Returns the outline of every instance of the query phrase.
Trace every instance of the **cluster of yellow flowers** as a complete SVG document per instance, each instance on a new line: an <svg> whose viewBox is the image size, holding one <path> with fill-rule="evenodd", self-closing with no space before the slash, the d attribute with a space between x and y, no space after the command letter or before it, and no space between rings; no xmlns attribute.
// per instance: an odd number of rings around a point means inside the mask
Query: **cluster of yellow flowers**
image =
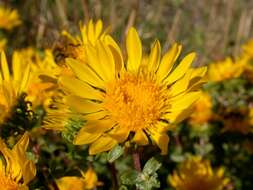
<svg viewBox="0 0 253 190"><path fill-rule="evenodd" d="M226 81L237 78L242 77L246 79L252 84L252 73L253 69L252 64L253 56L252 51L253 45L253 41L251 40L243 46L241 55L234 59L228 56L225 60L212 63L209 65L207 74L206 78L208 82L217 84ZM205 91L203 91L200 99L196 102L195 106L195 110L193 114L192 114L190 118L190 122L194 125L201 125L208 122L212 120L223 120L224 124L224 131L237 131L245 134L251 132L253 123L252 122L253 110L250 104L245 112L243 109L242 112L245 117L235 118L232 117L224 119L219 115L215 114L212 110L213 104L211 96Z"/></svg>

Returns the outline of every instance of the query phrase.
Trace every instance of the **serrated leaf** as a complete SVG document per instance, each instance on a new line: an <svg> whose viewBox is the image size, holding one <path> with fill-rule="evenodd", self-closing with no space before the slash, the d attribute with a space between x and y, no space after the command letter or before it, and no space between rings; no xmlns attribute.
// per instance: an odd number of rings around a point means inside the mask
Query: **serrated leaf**
<svg viewBox="0 0 253 190"><path fill-rule="evenodd" d="M123 184L128 185L132 185L136 184L137 181L135 180L137 179L139 174L138 173L137 171L131 170L129 171L127 171L122 174L120 178L122 183Z"/></svg>
<svg viewBox="0 0 253 190"><path fill-rule="evenodd" d="M145 165L143 169L143 173L146 174L150 175L154 173L161 167L161 163L160 163L154 158L152 158L148 160Z"/></svg>
<svg viewBox="0 0 253 190"><path fill-rule="evenodd" d="M143 174L138 176L138 179L136 185L137 189L144 190L151 190L155 188L159 188L160 186L160 182L159 182L157 173L154 173L154 174L150 176Z"/></svg>
<svg viewBox="0 0 253 190"><path fill-rule="evenodd" d="M107 154L107 158L108 162L112 163L113 162L119 158L124 152L124 150L122 146L118 145L116 146Z"/></svg>

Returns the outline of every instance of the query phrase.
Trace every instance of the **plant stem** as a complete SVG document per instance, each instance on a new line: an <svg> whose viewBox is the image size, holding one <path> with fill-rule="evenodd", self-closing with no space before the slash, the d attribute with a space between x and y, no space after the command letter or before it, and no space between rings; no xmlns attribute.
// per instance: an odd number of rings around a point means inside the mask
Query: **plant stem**
<svg viewBox="0 0 253 190"><path fill-rule="evenodd" d="M134 164L134 167L136 171L141 172L141 168L140 157L138 150L134 151L132 155Z"/></svg>
<svg viewBox="0 0 253 190"><path fill-rule="evenodd" d="M112 178L112 182L113 188L111 189L115 190L118 190L119 189L117 175L117 171L115 167L115 164L114 163L110 163L108 164L111 172Z"/></svg>

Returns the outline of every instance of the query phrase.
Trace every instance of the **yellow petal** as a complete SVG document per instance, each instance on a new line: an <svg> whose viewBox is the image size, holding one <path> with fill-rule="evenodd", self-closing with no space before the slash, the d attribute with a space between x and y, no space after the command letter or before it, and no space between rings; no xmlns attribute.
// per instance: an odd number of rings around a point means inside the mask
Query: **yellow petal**
<svg viewBox="0 0 253 190"><path fill-rule="evenodd" d="M168 77L168 75L173 67L174 64L181 51L182 47L181 45L175 44L174 44L170 50L163 56L161 62L157 71L157 78L158 82L160 82L164 80L167 75Z"/></svg>
<svg viewBox="0 0 253 190"><path fill-rule="evenodd" d="M74 188L74 190L82 190L86 189L84 182L84 179L81 177L67 176L56 180L57 186L59 190L70 190ZM55 188L50 189L52 190Z"/></svg>
<svg viewBox="0 0 253 190"><path fill-rule="evenodd" d="M92 133L88 133L84 130L83 129L85 128L82 128L78 133L73 142L76 145L80 145L89 144L93 142L98 139L101 135L101 134L96 133L90 134Z"/></svg>
<svg viewBox="0 0 253 190"><path fill-rule="evenodd" d="M165 83L169 85L170 84L181 78L187 71L191 65L196 55L195 53L191 53L189 54L183 58L183 59L179 64L165 80Z"/></svg>
<svg viewBox="0 0 253 190"><path fill-rule="evenodd" d="M6 81L10 81L10 73L6 57L5 53L2 51L1 54L1 68L2 78Z"/></svg>
<svg viewBox="0 0 253 190"><path fill-rule="evenodd" d="M103 68L104 76L106 76L106 80L109 81L113 80L115 77L115 68L114 59L111 51L108 46L107 46L100 42L99 44L98 42L98 55L101 67Z"/></svg>
<svg viewBox="0 0 253 190"><path fill-rule="evenodd" d="M184 77L175 82L169 89L169 96L172 97L173 97L187 90L188 85L190 80L191 74L192 73L187 72L189 73L186 73Z"/></svg>
<svg viewBox="0 0 253 190"><path fill-rule="evenodd" d="M88 24L88 38L89 42L93 45L96 45L94 44L96 40L95 36L95 32L94 28L95 30L93 20L90 20Z"/></svg>
<svg viewBox="0 0 253 190"><path fill-rule="evenodd" d="M192 104L191 106L187 108L184 110L176 110L170 113L167 113L162 116L162 119L164 119L170 122L171 123L178 123L182 121L189 116L192 112L192 107L193 109Z"/></svg>
<svg viewBox="0 0 253 190"><path fill-rule="evenodd" d="M161 154L163 155L167 154L168 150L168 148L169 138L167 134L163 133L158 133L153 130L154 131L150 131L151 138L157 145L161 150Z"/></svg>
<svg viewBox="0 0 253 190"><path fill-rule="evenodd" d="M25 92L27 88L27 85L29 81L30 73L30 66L29 64L24 68L22 69L24 69L24 73L23 74L22 79L19 90L19 93Z"/></svg>
<svg viewBox="0 0 253 190"><path fill-rule="evenodd" d="M71 95L66 97L66 103L73 111L86 114L91 113L97 112L101 110L102 110L101 104L97 103L94 102L87 99L82 98L78 96Z"/></svg>
<svg viewBox="0 0 253 190"><path fill-rule="evenodd" d="M19 147L24 150L27 150L29 143L29 134L30 133L26 132L24 134L18 142L13 148L14 150L18 147Z"/></svg>
<svg viewBox="0 0 253 190"><path fill-rule="evenodd" d="M98 20L95 26L95 37L97 40L102 32L103 26L103 22L100 20Z"/></svg>
<svg viewBox="0 0 253 190"><path fill-rule="evenodd" d="M118 141L120 143L124 141L128 138L130 132L131 131L123 127L119 126L115 126L108 134L109 135L114 139Z"/></svg>
<svg viewBox="0 0 253 190"><path fill-rule="evenodd" d="M84 98L96 100L103 100L102 92L98 90L95 89L86 83L76 78L65 76L59 78L59 82L63 87L64 89L73 94L81 97Z"/></svg>
<svg viewBox="0 0 253 190"><path fill-rule="evenodd" d="M84 179L84 183L85 189L92 189L96 188L97 182L98 184L98 179L96 174L94 170L90 167L89 168L86 172L82 174Z"/></svg>
<svg viewBox="0 0 253 190"><path fill-rule="evenodd" d="M21 73L21 69L24 69L22 68L21 67L21 60L19 55L18 52L14 52L12 57L13 71L13 77L15 81L19 81L20 80L22 76Z"/></svg>
<svg viewBox="0 0 253 190"><path fill-rule="evenodd" d="M88 120L86 121L90 120L90 121L103 119L104 118L107 116L107 112L105 111L100 111L98 112L87 114L83 116L85 120Z"/></svg>
<svg viewBox="0 0 253 190"><path fill-rule="evenodd" d="M22 183L27 184L36 176L36 168L34 163L32 163L34 162L30 160L28 161L27 161L24 165L22 173L23 173L23 178L24 182Z"/></svg>
<svg viewBox="0 0 253 190"><path fill-rule="evenodd" d="M133 138L133 140L136 144L141 145L147 145L149 143L148 138L145 133L141 130L138 130L135 134Z"/></svg>
<svg viewBox="0 0 253 190"><path fill-rule="evenodd" d="M157 40L156 40L151 50L151 52L149 58L149 64L148 62L149 71L154 71L154 72L156 71L158 67L160 62L161 50L160 42Z"/></svg>
<svg viewBox="0 0 253 190"><path fill-rule="evenodd" d="M118 144L117 141L108 136L103 136L101 137L94 142L93 142L89 148L89 154L92 155L102 152L110 150L115 146Z"/></svg>
<svg viewBox="0 0 253 190"><path fill-rule="evenodd" d="M195 92L192 92L184 94L175 98L171 100L171 105L170 109L173 113L173 110L182 110L188 107L198 100L200 98L201 92L199 91Z"/></svg>
<svg viewBox="0 0 253 190"><path fill-rule="evenodd" d="M76 60L69 58L65 60L68 66L69 65L77 77L81 80L88 83L89 84L95 87L97 87L103 89L104 87L104 83L89 67L89 66L83 63L83 64Z"/></svg>
<svg viewBox="0 0 253 190"><path fill-rule="evenodd" d="M127 69L128 71L137 72L141 63L142 55L142 46L141 41L136 30L134 28L130 28L127 35L126 42L126 47L128 56Z"/></svg>
<svg viewBox="0 0 253 190"><path fill-rule="evenodd" d="M121 70L124 64L123 62L123 58L120 47L117 44L112 38L111 36L107 35L105 37L105 42L109 47L113 55L115 63L115 70L119 73Z"/></svg>
<svg viewBox="0 0 253 190"><path fill-rule="evenodd" d="M84 131L92 134L95 133L102 133L112 128L115 124L116 123L111 120L107 119L100 119L102 120L92 121L87 121L87 123L83 126L82 131Z"/></svg>

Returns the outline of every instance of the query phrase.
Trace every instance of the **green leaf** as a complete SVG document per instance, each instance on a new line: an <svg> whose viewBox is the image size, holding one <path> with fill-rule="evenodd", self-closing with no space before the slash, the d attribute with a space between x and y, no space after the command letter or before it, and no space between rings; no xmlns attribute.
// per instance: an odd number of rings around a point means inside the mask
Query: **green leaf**
<svg viewBox="0 0 253 190"><path fill-rule="evenodd" d="M124 148L122 146L118 145L116 146L107 154L107 158L108 162L112 163L113 162L119 158L124 152Z"/></svg>
<svg viewBox="0 0 253 190"><path fill-rule="evenodd" d="M120 178L122 183L122 184L127 185L132 185L136 184L138 176L139 175L137 171L133 170L131 170L124 172L121 176Z"/></svg>
<svg viewBox="0 0 253 190"><path fill-rule="evenodd" d="M153 174L154 173L161 167L161 163L160 163L154 158L152 158L148 160L145 165L143 169L143 173L149 175Z"/></svg>
<svg viewBox="0 0 253 190"><path fill-rule="evenodd" d="M154 173L154 174L150 176L143 174L139 175L137 181L136 185L137 189L144 190L151 190L155 188L159 188L160 186L160 182L159 182L157 173Z"/></svg>

